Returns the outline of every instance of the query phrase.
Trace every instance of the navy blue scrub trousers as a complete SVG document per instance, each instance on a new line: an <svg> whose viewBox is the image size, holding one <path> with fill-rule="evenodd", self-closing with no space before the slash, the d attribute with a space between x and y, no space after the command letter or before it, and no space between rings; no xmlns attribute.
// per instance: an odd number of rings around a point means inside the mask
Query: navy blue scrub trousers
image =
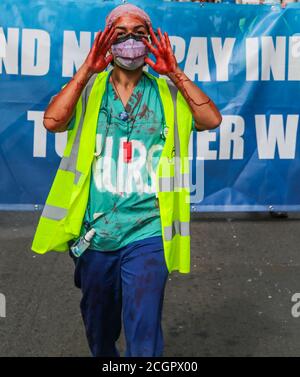
<svg viewBox="0 0 300 377"><path fill-rule="evenodd" d="M82 295L80 306L82 316L91 353L95 357L107 356L119 358L120 354L115 344L121 333L121 318L123 318L124 331L126 342L125 357L153 357L162 356L164 343L161 322L165 286L169 275L164 256L162 236L154 236L142 240L136 241L114 251L100 251L88 249L77 259L70 253L75 263L75 272L74 276L75 286L81 289Z"/></svg>

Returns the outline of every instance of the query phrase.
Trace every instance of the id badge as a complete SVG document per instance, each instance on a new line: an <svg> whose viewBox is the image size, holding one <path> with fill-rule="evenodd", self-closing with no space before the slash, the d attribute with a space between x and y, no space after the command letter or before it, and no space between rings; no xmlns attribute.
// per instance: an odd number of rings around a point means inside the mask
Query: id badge
<svg viewBox="0 0 300 377"><path fill-rule="evenodd" d="M123 144L123 154L124 162L128 163L131 162L132 158L132 142L130 141L125 141Z"/></svg>

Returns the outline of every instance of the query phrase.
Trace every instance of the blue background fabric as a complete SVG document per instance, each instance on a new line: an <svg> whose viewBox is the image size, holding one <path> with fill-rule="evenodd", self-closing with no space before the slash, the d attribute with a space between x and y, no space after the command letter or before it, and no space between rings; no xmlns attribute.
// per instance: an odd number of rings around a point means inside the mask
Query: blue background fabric
<svg viewBox="0 0 300 377"><path fill-rule="evenodd" d="M154 28L159 27L169 34L179 65L193 81L211 97L223 115L222 126L215 130L192 133L190 146L192 174L191 210L196 211L267 211L271 209L297 211L300 207L300 194L299 190L300 170L298 139L300 76L300 4L291 4L282 10L280 6L260 5L177 3L152 0L133 2L146 10L152 19ZM47 132L42 125L43 113L51 97L58 92L63 84L67 83L83 62L99 29L103 30L106 14L121 1L61 0L46 1L40 0L35 2L24 0L14 3L4 0L0 5L0 177L0 209L39 209L44 203L57 169L66 141L66 133L55 134Z"/></svg>

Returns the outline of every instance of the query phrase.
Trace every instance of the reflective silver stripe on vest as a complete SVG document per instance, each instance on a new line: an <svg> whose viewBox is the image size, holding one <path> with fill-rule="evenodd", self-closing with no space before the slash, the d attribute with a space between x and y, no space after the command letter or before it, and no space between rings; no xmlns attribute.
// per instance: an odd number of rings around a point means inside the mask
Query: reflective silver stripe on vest
<svg viewBox="0 0 300 377"><path fill-rule="evenodd" d="M162 192L169 192L174 191L174 177L160 177L159 180L159 191Z"/></svg>
<svg viewBox="0 0 300 377"><path fill-rule="evenodd" d="M189 189L190 186L189 181L189 173L185 173L181 174L180 169L180 162L181 164L180 155L180 145L178 124L177 111L177 99L178 89L170 80L166 80L167 84L171 94L174 110L174 135L175 157L175 168L174 177L165 177L159 178L159 191L164 192L174 191L174 188L184 188Z"/></svg>
<svg viewBox="0 0 300 377"><path fill-rule="evenodd" d="M159 177L159 191L162 192L169 192L174 191L174 186L175 188L174 181L174 177ZM179 183L176 187L184 188L189 189L190 187L189 178L189 174L187 173L183 173L185 174L180 174L180 182L177 183Z"/></svg>
<svg viewBox="0 0 300 377"><path fill-rule="evenodd" d="M63 157L59 166L59 169L62 170L71 172L75 174L75 176L74 183L77 184L82 174L82 173L77 170L76 167L76 159L73 158L69 157ZM75 139L74 142L75 144ZM75 159L75 164L74 162ZM77 147L79 147L78 145Z"/></svg>
<svg viewBox="0 0 300 377"><path fill-rule="evenodd" d="M77 184L82 175L82 173L77 170L75 172L74 184Z"/></svg>
<svg viewBox="0 0 300 377"><path fill-rule="evenodd" d="M180 147L179 132L178 128L177 107L177 99L178 89L171 81L167 80L166 82L167 82L171 95L173 103L174 111L174 135L175 157L175 170L174 174L175 178L174 186L180 188L184 187L188 188L189 180L189 176L188 178L184 177L182 177L180 170ZM183 174L188 176L187 172L186 174Z"/></svg>
<svg viewBox="0 0 300 377"><path fill-rule="evenodd" d="M190 234L190 223L188 222L181 222L178 220L174 220L171 226L168 226L164 227L164 236L166 241L171 241L175 234L179 234L182 236L189 236Z"/></svg>
<svg viewBox="0 0 300 377"><path fill-rule="evenodd" d="M59 167L61 170L73 172L75 175L74 183L77 184L82 174L82 173L77 170L76 169L77 160L78 156L80 141L81 134L85 115L88 100L92 87L97 76L95 73L90 79L84 89L82 93L82 109L81 116L78 127L74 142L72 148L69 158L64 156L61 160Z"/></svg>
<svg viewBox="0 0 300 377"><path fill-rule="evenodd" d="M66 215L67 213L67 209L59 207L46 204L43 209L41 216L50 219L55 220L59 220L63 219Z"/></svg>
<svg viewBox="0 0 300 377"><path fill-rule="evenodd" d="M190 176L189 173L183 173L185 174L181 174L181 185L180 187L188 189L190 188L190 184L189 180Z"/></svg>
<svg viewBox="0 0 300 377"><path fill-rule="evenodd" d="M175 156L179 157L180 159L180 145L178 128L177 109L177 97L178 89L173 83L168 80L165 82L167 82L171 95L173 103L174 111L174 136L175 152Z"/></svg>

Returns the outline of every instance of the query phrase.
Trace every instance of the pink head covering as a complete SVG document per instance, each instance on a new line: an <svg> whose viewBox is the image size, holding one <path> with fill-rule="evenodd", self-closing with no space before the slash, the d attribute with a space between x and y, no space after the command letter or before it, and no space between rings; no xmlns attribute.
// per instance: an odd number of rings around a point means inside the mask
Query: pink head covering
<svg viewBox="0 0 300 377"><path fill-rule="evenodd" d="M146 22L147 25L150 26L151 22L150 18L146 12L140 8L132 4L121 4L115 8L110 12L106 18L106 26L111 26L115 21L119 17L127 14L131 14L137 16Z"/></svg>

